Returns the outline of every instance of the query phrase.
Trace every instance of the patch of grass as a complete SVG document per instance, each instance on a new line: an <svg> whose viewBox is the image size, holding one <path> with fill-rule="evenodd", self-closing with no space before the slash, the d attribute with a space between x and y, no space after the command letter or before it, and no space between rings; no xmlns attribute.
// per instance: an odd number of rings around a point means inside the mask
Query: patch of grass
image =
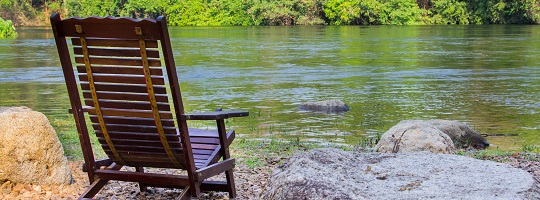
<svg viewBox="0 0 540 200"><path fill-rule="evenodd" d="M525 152L536 153L540 153L540 148L539 146L531 145L522 145L522 151Z"/></svg>
<svg viewBox="0 0 540 200"><path fill-rule="evenodd" d="M55 130L64 150L65 155L71 160L83 160L83 158L77 129L71 116L67 118L58 118L51 120L51 124L55 129ZM106 154L102 149L97 138L93 133L93 129L89 129L92 148L94 152L96 159L101 159L106 158Z"/></svg>
<svg viewBox="0 0 540 200"><path fill-rule="evenodd" d="M466 150L460 149L455 153L458 155L462 155L474 158L486 160L495 160L502 157L506 157L510 156L516 153L511 151L501 149L497 147L498 148L490 148L482 150L478 150L468 151Z"/></svg>
<svg viewBox="0 0 540 200"><path fill-rule="evenodd" d="M381 133L377 133L374 137L366 137L365 139L361 139L358 144L355 145L355 148L358 149L366 150L371 151L369 150L374 150L374 148L380 140L382 135Z"/></svg>
<svg viewBox="0 0 540 200"><path fill-rule="evenodd" d="M294 153L306 151L316 148L326 147L319 144L308 142L302 142L299 138L291 140L278 140L274 139L266 140L253 140L242 138L236 140L231 144L230 150L233 157L238 159L238 163L243 163L252 168L265 165L268 163L279 164L284 160L282 159L292 156Z"/></svg>
<svg viewBox="0 0 540 200"><path fill-rule="evenodd" d="M537 162L540 161L540 153L536 153L539 151L531 146L527 146L522 152L513 151L509 150L503 150L499 148L494 148L482 150L459 150L455 153L458 155L461 155L478 159L495 161L505 163L509 162L513 162L521 160Z"/></svg>

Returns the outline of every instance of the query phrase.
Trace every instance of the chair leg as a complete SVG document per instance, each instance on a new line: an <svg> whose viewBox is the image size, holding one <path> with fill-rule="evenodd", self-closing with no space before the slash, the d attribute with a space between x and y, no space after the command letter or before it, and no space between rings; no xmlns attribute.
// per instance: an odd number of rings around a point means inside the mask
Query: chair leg
<svg viewBox="0 0 540 200"><path fill-rule="evenodd" d="M186 189L187 192L189 190L191 193L191 197L193 198L197 198L201 195L200 194L201 191L198 183L192 183L189 185L191 186Z"/></svg>
<svg viewBox="0 0 540 200"><path fill-rule="evenodd" d="M179 200L190 200L191 198L190 191L190 187L188 186L184 188L182 192L176 199Z"/></svg>
<svg viewBox="0 0 540 200"><path fill-rule="evenodd" d="M79 198L80 199L85 199L92 198L107 184L108 180L102 180L98 178L99 179L95 179L94 181L89 187Z"/></svg>
<svg viewBox="0 0 540 200"><path fill-rule="evenodd" d="M139 187L141 192L146 192L148 187L146 187L148 186L142 183L139 183ZM144 173L144 167L136 167L136 172Z"/></svg>
<svg viewBox="0 0 540 200"><path fill-rule="evenodd" d="M234 180L233 170L231 169L232 170L228 170L225 172L227 183L227 188L229 193L229 197L232 198L236 198L236 192Z"/></svg>

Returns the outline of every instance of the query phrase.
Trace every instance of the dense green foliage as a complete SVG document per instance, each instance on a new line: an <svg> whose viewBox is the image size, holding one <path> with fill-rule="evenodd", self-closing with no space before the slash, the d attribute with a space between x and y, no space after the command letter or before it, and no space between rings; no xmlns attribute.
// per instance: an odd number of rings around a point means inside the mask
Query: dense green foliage
<svg viewBox="0 0 540 200"><path fill-rule="evenodd" d="M0 19L0 39L7 38L9 39L18 37L17 36L17 32L15 30L15 28L10 20L5 20L1 18Z"/></svg>
<svg viewBox="0 0 540 200"><path fill-rule="evenodd" d="M0 0L0 10L3 18L13 19L21 14L27 18L39 18L58 11L68 16L75 16L84 17L93 15L102 16L126 16L138 18L153 17L167 14L170 24L182 26L217 26L240 25L368 25L376 24L381 25L442 24L531 24L540 22L540 0L140 0L134 1L122 0Z"/></svg>

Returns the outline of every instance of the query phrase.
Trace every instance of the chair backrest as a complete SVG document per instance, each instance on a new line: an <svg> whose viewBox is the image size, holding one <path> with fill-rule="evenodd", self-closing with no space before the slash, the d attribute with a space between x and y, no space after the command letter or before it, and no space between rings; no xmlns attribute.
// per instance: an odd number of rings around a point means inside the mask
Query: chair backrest
<svg viewBox="0 0 540 200"><path fill-rule="evenodd" d="M185 122L175 119L184 111L165 18L137 20L126 18L72 18L61 20L58 15L51 18L72 107L80 133L88 134L83 110L87 113L101 145L111 160L122 165L151 167L186 168L193 159ZM71 55L66 37L71 38L73 50Z"/></svg>

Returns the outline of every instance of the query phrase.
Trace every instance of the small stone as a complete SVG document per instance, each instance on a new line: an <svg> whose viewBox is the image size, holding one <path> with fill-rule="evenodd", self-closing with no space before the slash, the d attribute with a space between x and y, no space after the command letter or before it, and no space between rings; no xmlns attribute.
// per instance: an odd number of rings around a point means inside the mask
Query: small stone
<svg viewBox="0 0 540 200"><path fill-rule="evenodd" d="M13 186L13 183L9 181L7 181L3 183L1 187L0 185L0 189L4 189L11 190Z"/></svg>
<svg viewBox="0 0 540 200"><path fill-rule="evenodd" d="M31 190L32 189L34 191L41 193L42 189L41 186L37 185L36 186L32 186Z"/></svg>
<svg viewBox="0 0 540 200"><path fill-rule="evenodd" d="M26 184L24 185L24 189L28 191L32 191L32 187L30 185Z"/></svg>
<svg viewBox="0 0 540 200"><path fill-rule="evenodd" d="M24 189L24 184L20 184L20 183L16 185L12 188L12 191L16 191L19 192Z"/></svg>
<svg viewBox="0 0 540 200"><path fill-rule="evenodd" d="M51 187L47 185L43 185L41 186L40 186L42 190L47 191L49 191Z"/></svg>

